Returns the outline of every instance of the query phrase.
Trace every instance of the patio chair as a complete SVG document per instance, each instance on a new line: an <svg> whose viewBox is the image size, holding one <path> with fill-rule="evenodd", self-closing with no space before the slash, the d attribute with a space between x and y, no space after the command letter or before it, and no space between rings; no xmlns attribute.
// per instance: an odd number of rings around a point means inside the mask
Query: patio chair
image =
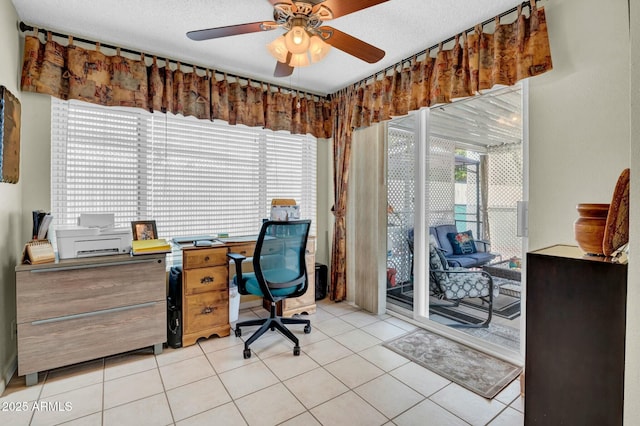
<svg viewBox="0 0 640 426"><path fill-rule="evenodd" d="M493 299L499 295L499 287L494 285L491 275L482 270L457 267L449 267L443 252L437 245L435 238L431 234L429 244L430 288L431 294L440 299L452 302L452 306L457 307L461 298L479 298L488 304L488 315L487 320L479 324L457 324L451 326L458 327L475 327L484 328L488 327L492 319Z"/></svg>
<svg viewBox="0 0 640 426"><path fill-rule="evenodd" d="M445 224L429 227L429 233L435 238L437 247L442 250L448 266L470 268L479 267L490 262L499 255L490 252L490 243L484 240L474 239L470 232L464 233L460 233L454 224ZM452 237L458 235L467 235L470 240L469 249L457 252L452 243Z"/></svg>

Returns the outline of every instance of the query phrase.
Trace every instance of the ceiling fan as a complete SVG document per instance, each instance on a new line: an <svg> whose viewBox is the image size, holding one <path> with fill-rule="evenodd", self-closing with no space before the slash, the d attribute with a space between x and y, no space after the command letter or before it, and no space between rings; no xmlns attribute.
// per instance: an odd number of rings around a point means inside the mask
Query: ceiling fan
<svg viewBox="0 0 640 426"><path fill-rule="evenodd" d="M268 50L278 60L274 73L277 78L291 75L295 67L310 65L309 56L314 63L322 60L332 46L369 63L375 63L384 57L384 51L361 40L322 23L387 1L389 0L305 0L301 1L267 0L274 6L273 21L256 22L192 31L186 33L190 39L199 41L282 28L287 32L267 45Z"/></svg>

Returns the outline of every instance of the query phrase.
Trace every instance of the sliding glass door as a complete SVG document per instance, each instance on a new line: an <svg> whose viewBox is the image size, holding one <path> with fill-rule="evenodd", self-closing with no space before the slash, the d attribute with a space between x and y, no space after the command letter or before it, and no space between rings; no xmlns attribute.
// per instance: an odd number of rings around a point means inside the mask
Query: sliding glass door
<svg viewBox="0 0 640 426"><path fill-rule="evenodd" d="M428 324L454 328L456 332L494 344L520 353L521 308L523 304L523 270L524 224L517 221L526 216L518 213L518 207L526 206L526 143L523 114L524 97L522 86L515 86L439 107L419 111L391 122L388 127L387 156L388 211L387 220L387 307ZM429 233L444 225L449 233L468 232L475 241L483 240L494 257L471 266L476 271L486 270L498 288L492 307L493 317L488 327L476 328L489 317L487 300L471 297L452 301L430 288L429 253Z"/></svg>

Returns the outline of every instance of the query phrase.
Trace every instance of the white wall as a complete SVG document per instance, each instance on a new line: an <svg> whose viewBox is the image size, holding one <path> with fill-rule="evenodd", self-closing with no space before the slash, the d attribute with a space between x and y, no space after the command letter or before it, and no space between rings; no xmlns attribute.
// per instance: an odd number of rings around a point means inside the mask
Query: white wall
<svg viewBox="0 0 640 426"><path fill-rule="evenodd" d="M625 168L630 166L629 151L629 51L627 3L619 1L607 3L606 7L598 0L553 0L545 3L554 69L547 73L529 80L530 168L529 242L531 250L558 243L574 244L573 223L577 217L576 207L577 203L609 203L619 174Z"/></svg>
<svg viewBox="0 0 640 426"><path fill-rule="evenodd" d="M12 324L15 319L15 274L14 269L19 260L24 241L20 233L20 229L22 222L22 196L25 171L21 167L20 178L18 184L0 183L0 254L0 318L0 394L3 390L6 382L15 368L16 342L11 330ZM17 16L14 8L9 0L1 0L0 5L0 69L0 85L4 86L19 99L22 97L18 90L19 84L19 73L21 62L18 33L16 29ZM26 153L24 140L21 145L22 165ZM22 117L26 108L22 103ZM23 118L22 125L23 130L25 125ZM22 133L24 139L24 129Z"/></svg>
<svg viewBox="0 0 640 426"><path fill-rule="evenodd" d="M631 261L629 265L629 280L627 300L626 368L625 377L625 401L640 401L640 284L640 266L638 262L640 250L640 217L638 208L640 201L640 178L637 165L640 164L640 120L637 119L640 115L640 4L636 2L630 2L631 20L630 79L631 83L630 98L630 117L635 119L631 119L630 146L630 153L632 168L630 189L631 193L631 209L630 240ZM626 403L625 408L625 424L630 425L637 423L640 418L640 405L636 403Z"/></svg>

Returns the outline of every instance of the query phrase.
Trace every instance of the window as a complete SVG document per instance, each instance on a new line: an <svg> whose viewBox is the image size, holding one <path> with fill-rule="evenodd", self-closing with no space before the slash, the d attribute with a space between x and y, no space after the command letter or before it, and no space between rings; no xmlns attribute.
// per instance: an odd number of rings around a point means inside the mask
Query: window
<svg viewBox="0 0 640 426"><path fill-rule="evenodd" d="M129 227L132 220L156 220L159 238L227 233L232 236L257 234L263 218L269 217L271 198L292 198L299 204L302 218L312 219L311 233L315 234L316 204L316 139L308 135L298 135L218 122L212 122L168 114L152 113L137 109L103 107L76 101L52 100L52 211L56 225L74 225L81 212L114 213L117 227Z"/></svg>

